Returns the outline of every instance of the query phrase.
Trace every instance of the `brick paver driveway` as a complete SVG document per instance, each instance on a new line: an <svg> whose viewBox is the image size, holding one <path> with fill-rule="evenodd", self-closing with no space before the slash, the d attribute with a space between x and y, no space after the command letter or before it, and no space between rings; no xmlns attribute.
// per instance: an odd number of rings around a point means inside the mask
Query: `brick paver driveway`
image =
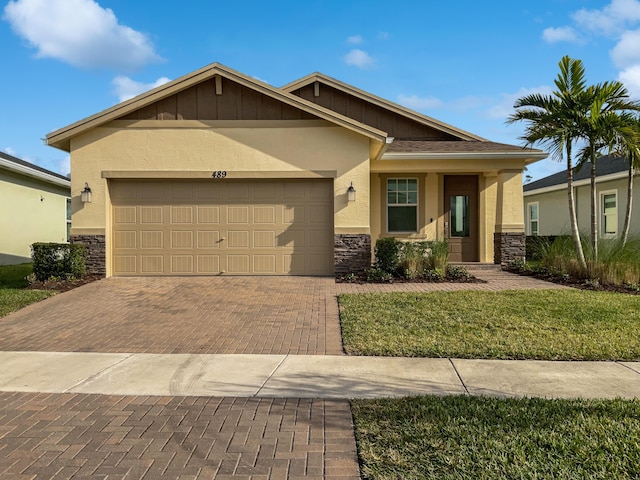
<svg viewBox="0 0 640 480"><path fill-rule="evenodd" d="M343 354L333 278L321 277L153 277L149 278L111 278L90 284L30 306L1 320L0 351L48 351L158 353L248 354Z"/></svg>

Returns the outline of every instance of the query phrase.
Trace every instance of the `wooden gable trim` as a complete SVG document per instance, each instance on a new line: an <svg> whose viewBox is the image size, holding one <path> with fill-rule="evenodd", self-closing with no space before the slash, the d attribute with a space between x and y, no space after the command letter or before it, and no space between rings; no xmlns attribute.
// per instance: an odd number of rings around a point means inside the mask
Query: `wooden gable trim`
<svg viewBox="0 0 640 480"><path fill-rule="evenodd" d="M368 137L378 142L384 143L387 136L385 132L366 125L271 86L265 83L242 74L218 63L214 63L135 97L84 119L50 133L46 137L47 144L66 151L70 151L70 142L71 138L88 130L125 116L184 90L199 83L214 78L218 75L305 112ZM216 93L221 90L222 84Z"/></svg>
<svg viewBox="0 0 640 480"><path fill-rule="evenodd" d="M316 72L281 87L282 90L290 93L316 82L335 88L362 100L373 104L397 114L403 116L421 124L447 133L463 140L470 140L487 141L484 138L450 125L397 104L318 72Z"/></svg>

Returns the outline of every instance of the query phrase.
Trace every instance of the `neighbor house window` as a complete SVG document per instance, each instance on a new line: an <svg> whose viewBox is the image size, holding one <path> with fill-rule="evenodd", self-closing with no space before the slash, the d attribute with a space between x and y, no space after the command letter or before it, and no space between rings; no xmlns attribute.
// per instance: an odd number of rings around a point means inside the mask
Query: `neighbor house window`
<svg viewBox="0 0 640 480"><path fill-rule="evenodd" d="M70 240L71 222L71 199L67 198L66 201L66 222L67 242L71 241Z"/></svg>
<svg viewBox="0 0 640 480"><path fill-rule="evenodd" d="M418 180L414 178L387 179L387 231L390 233L395 232L400 233L404 232L409 233L418 231Z"/></svg>
<svg viewBox="0 0 640 480"><path fill-rule="evenodd" d="M603 235L610 236L615 236L617 233L618 220L617 209L617 191L601 192L601 222Z"/></svg>
<svg viewBox="0 0 640 480"><path fill-rule="evenodd" d="M539 206L538 202L528 203L528 215L529 231L529 235L535 236L539 236Z"/></svg>

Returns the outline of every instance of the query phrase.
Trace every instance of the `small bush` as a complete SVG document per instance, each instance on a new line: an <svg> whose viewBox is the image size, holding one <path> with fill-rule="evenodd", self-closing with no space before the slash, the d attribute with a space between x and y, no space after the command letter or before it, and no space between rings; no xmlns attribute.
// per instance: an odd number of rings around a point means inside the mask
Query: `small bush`
<svg viewBox="0 0 640 480"><path fill-rule="evenodd" d="M380 268L375 267L365 271L366 280L369 282L380 283L387 283L391 282L393 278L392 274Z"/></svg>
<svg viewBox="0 0 640 480"><path fill-rule="evenodd" d="M507 270L511 272L522 273L520 272L524 272L528 269L524 260L520 258L518 258L510 261L507 266Z"/></svg>
<svg viewBox="0 0 640 480"><path fill-rule="evenodd" d="M423 278L428 281L434 282L438 282L443 280L445 277L442 270L434 269L432 270L425 270L423 274Z"/></svg>
<svg viewBox="0 0 640 480"><path fill-rule="evenodd" d="M472 279L473 277L468 271L467 269L461 266L455 265L446 265L445 276L450 279L457 280L463 280L467 281Z"/></svg>
<svg viewBox="0 0 640 480"><path fill-rule="evenodd" d="M396 274L399 268L399 247L400 242L395 238L391 237L392 238L381 238L377 240L374 251L375 257L374 267L390 274Z"/></svg>
<svg viewBox="0 0 640 480"><path fill-rule="evenodd" d="M40 243L35 243L31 246L33 263L33 272L37 281L45 281L52 278L63 278L69 280L82 277L86 274L86 249L84 245L76 244Z"/></svg>
<svg viewBox="0 0 640 480"><path fill-rule="evenodd" d="M432 263L433 263L432 268L437 269L443 270L445 269L449 259L449 250L448 243L445 239L441 241L434 241L430 242L431 253Z"/></svg>

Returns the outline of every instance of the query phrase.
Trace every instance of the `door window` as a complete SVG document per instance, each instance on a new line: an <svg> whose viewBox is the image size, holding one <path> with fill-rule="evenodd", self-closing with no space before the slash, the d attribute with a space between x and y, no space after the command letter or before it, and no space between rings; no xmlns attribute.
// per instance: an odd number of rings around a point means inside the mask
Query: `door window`
<svg viewBox="0 0 640 480"><path fill-rule="evenodd" d="M450 196L450 237L469 237L470 235L469 200L469 196L464 195Z"/></svg>

